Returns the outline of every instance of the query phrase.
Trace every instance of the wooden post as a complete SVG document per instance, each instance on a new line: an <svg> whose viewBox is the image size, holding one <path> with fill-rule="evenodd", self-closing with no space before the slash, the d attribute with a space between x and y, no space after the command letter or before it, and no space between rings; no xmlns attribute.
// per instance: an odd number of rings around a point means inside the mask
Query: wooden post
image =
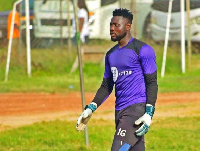
<svg viewBox="0 0 200 151"><path fill-rule="evenodd" d="M60 43L62 47L63 45L63 21L62 12L63 14L62 7L62 0L60 0Z"/></svg>
<svg viewBox="0 0 200 151"><path fill-rule="evenodd" d="M68 50L70 51L72 46L71 37L71 24L70 11L70 4L71 4L70 0L67 0L67 20L68 34Z"/></svg>
<svg viewBox="0 0 200 151"><path fill-rule="evenodd" d="M187 24L188 29L187 27L188 32L188 36L187 34L188 40L187 39L188 48L188 68L190 71L191 65L191 55L192 51L191 46L191 28L190 13L190 0L186 0L187 15L187 19L188 23L187 21L188 26Z"/></svg>

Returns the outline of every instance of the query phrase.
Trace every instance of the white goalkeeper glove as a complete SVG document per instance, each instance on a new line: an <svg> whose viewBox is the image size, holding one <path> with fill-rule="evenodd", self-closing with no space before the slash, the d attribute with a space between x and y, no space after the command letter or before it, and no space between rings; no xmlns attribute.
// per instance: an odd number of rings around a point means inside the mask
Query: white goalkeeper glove
<svg viewBox="0 0 200 151"><path fill-rule="evenodd" d="M97 104L93 102L91 103L87 106L86 105L85 109L78 119L77 122L76 127L77 131L83 131L85 128L88 122L91 117L93 112L97 109Z"/></svg>
<svg viewBox="0 0 200 151"><path fill-rule="evenodd" d="M137 136L141 136L145 135L148 131L150 127L152 118L154 113L155 108L150 104L146 104L146 111L144 115L137 120L135 122L136 125L138 125L142 123L143 123L141 127L137 130L136 129L136 134Z"/></svg>

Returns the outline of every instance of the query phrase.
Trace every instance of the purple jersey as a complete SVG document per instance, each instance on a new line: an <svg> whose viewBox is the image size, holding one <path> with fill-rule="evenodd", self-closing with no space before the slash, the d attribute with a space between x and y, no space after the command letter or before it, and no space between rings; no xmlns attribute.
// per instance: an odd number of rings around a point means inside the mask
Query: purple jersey
<svg viewBox="0 0 200 151"><path fill-rule="evenodd" d="M116 99L115 106L115 110L120 110L125 108L133 104L138 103L146 102L146 87L145 83L144 74L151 74L155 72L157 70L155 53L152 47L142 42L136 43L136 44L140 46L138 51L136 46L132 44L134 40L134 38L132 38L127 45L121 48L117 45L107 52L105 59L105 67L104 78L108 78L112 77L115 85L115 93Z"/></svg>

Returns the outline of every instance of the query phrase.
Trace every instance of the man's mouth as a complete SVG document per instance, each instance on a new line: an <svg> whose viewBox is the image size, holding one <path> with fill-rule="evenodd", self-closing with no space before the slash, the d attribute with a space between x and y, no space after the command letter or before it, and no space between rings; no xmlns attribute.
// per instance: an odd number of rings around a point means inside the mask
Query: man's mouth
<svg viewBox="0 0 200 151"><path fill-rule="evenodd" d="M111 38L112 37L115 36L115 33L110 33Z"/></svg>

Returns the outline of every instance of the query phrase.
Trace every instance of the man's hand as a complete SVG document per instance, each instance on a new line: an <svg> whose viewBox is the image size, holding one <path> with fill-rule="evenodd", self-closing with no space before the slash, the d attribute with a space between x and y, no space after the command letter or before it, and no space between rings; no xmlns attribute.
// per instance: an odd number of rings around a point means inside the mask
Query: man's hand
<svg viewBox="0 0 200 151"><path fill-rule="evenodd" d="M80 116L77 121L76 128L78 131L83 131L85 128L87 124L87 123L91 117L92 115L92 110L88 108L85 110L84 111Z"/></svg>
<svg viewBox="0 0 200 151"><path fill-rule="evenodd" d="M97 106L97 104L93 102L91 103L87 106L86 105L85 109L78 119L77 121L76 128L78 131L83 131L85 128L88 122L91 117L93 112L96 110Z"/></svg>
<svg viewBox="0 0 200 151"><path fill-rule="evenodd" d="M136 134L137 136L141 136L145 135L148 131L150 127L152 116L153 118L154 110L155 110L153 106L149 104L147 104L146 107L146 111L144 115L137 120L135 122L136 125L138 125L142 123L143 123L141 127L137 130L136 129Z"/></svg>

